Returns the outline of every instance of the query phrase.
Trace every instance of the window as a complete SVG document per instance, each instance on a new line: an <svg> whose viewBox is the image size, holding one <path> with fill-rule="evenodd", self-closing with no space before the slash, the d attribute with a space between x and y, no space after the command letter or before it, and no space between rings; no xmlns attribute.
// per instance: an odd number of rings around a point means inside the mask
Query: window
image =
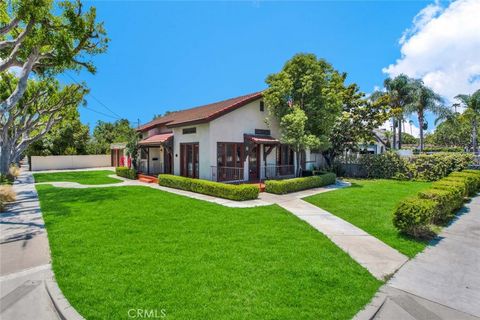
<svg viewBox="0 0 480 320"><path fill-rule="evenodd" d="M244 144L240 143L219 142L217 145L217 177L218 181L228 181L243 180L244 154Z"/></svg>
<svg viewBox="0 0 480 320"><path fill-rule="evenodd" d="M260 111L263 112L264 112L264 102L262 101L260 101Z"/></svg>
<svg viewBox="0 0 480 320"><path fill-rule="evenodd" d="M190 128L184 128L182 131L183 134L195 134L196 132L196 127L192 127Z"/></svg>
<svg viewBox="0 0 480 320"><path fill-rule="evenodd" d="M269 135L271 134L270 130L262 129L255 129L255 134L258 135Z"/></svg>

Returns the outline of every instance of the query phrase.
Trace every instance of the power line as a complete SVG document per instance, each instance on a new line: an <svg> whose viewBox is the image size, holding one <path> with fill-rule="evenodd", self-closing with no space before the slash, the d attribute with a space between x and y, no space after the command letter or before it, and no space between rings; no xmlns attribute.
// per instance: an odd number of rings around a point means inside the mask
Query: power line
<svg viewBox="0 0 480 320"><path fill-rule="evenodd" d="M109 117L116 120L119 120L119 118L113 116L94 109L90 108L86 106L84 106L82 107L88 110L104 116Z"/></svg>
<svg viewBox="0 0 480 320"><path fill-rule="evenodd" d="M118 119L126 119L115 112L97 98L90 92L89 95L98 103L112 113ZM73 81L77 84L80 85L82 85L67 72L64 73ZM92 111L105 115L105 114L99 111L95 111L94 109L85 107L86 108Z"/></svg>

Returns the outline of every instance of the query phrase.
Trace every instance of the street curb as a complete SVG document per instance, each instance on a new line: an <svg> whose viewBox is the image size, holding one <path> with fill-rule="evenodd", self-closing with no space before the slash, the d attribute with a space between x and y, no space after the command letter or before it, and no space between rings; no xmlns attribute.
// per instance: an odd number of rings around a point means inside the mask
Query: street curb
<svg viewBox="0 0 480 320"><path fill-rule="evenodd" d="M50 279L45 279L45 287L57 313L62 320L85 320L85 318L80 315L70 304L63 294L57 283L53 277Z"/></svg>

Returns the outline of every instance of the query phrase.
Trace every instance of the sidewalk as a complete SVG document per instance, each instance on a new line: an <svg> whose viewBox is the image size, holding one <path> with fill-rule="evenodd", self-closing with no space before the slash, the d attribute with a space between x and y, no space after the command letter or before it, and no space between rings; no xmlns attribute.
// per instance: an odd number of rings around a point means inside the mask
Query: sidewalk
<svg viewBox="0 0 480 320"><path fill-rule="evenodd" d="M377 296L368 307L357 315L356 319L392 319L393 315L397 319L448 319L465 320L480 319L480 196L476 196L461 210L457 218L451 225L444 229L434 243L421 252L412 260L406 263L380 291Z"/></svg>
<svg viewBox="0 0 480 320"><path fill-rule="evenodd" d="M0 319L5 320L37 319L42 320L59 319L52 304L45 287L45 280L52 278L48 240L43 220L41 214L37 195L31 173L23 171L13 187L17 194L17 201L9 206L8 211L0 213Z"/></svg>

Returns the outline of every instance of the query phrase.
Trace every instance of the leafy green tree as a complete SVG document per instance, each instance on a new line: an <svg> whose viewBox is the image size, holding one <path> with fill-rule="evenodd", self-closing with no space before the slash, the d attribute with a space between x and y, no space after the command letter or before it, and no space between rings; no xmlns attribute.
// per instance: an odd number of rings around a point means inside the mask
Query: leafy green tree
<svg viewBox="0 0 480 320"><path fill-rule="evenodd" d="M458 100L464 105L466 109L464 113L467 118L471 121L472 127L471 137L473 152L478 155L478 120L480 116L480 89L473 93L474 94L468 95L462 94L455 97Z"/></svg>
<svg viewBox="0 0 480 320"><path fill-rule="evenodd" d="M57 155L80 154L87 154L87 146L90 138L88 126L81 123L79 114L77 109L75 109L61 121L53 126L51 130L42 138L31 144L27 149L25 153L27 155Z"/></svg>
<svg viewBox="0 0 480 320"><path fill-rule="evenodd" d="M27 88L22 97L19 101L9 112L2 120L0 148L1 168L0 174L6 174L11 163L18 161L21 154L26 150L28 146L44 137L52 128L55 124L60 122L71 114L83 100L83 98L87 91L84 87L77 85L69 85L61 87L59 83L53 79L47 80L29 80ZM5 73L0 76L0 100L12 93L19 80L9 73Z"/></svg>
<svg viewBox="0 0 480 320"><path fill-rule="evenodd" d="M297 175L300 174L302 169L300 165L300 154L307 149L315 149L321 147L322 143L326 143L326 141L322 141L314 135L306 133L306 126L308 118L303 110L297 106L294 106L291 112L283 116L280 122L280 126L282 130L281 138L281 142L289 145L295 151L297 167L298 168Z"/></svg>
<svg viewBox="0 0 480 320"><path fill-rule="evenodd" d="M404 144L418 145L417 144L419 143L419 139L416 138L412 135L408 133L404 132L402 134L402 139Z"/></svg>
<svg viewBox="0 0 480 320"><path fill-rule="evenodd" d="M410 103L405 106L405 113L416 113L418 118L419 127L420 133L420 151L423 151L424 147L424 129L426 124L425 121L425 112L429 111L438 116L445 113L445 109L449 109L442 105L443 99L430 88L424 85L422 80L417 79L413 81L411 85L412 87L411 99Z"/></svg>
<svg viewBox="0 0 480 320"><path fill-rule="evenodd" d="M364 93L360 92L357 85L353 84L344 89L342 107L342 113L336 118L331 131L328 137L329 147L323 153L329 167L331 166L337 156L348 150L356 152L361 142L371 142L374 138L374 130L383 124L388 118L388 113L387 102L383 96L374 96L367 100Z"/></svg>
<svg viewBox="0 0 480 320"><path fill-rule="evenodd" d="M105 51L108 40L105 36L103 25L96 22L96 12L94 6L84 12L81 1L25 0L15 0L11 1L0 1L0 69L2 86L14 85L6 92L1 90L0 107L0 173L6 173L11 162L17 161L21 153L32 143L39 139L49 131L53 125L63 119L59 115L64 109L82 102L85 89L77 85L61 86L52 78L57 74L70 70L77 70L85 69L94 74L95 69L91 61L84 59ZM12 67L20 68L16 82L9 79L7 75ZM28 80L33 72L36 80ZM28 94L28 86L34 86ZM14 136L11 131L17 131ZM23 136L18 139L17 134ZM26 93L29 97L25 98Z"/></svg>
<svg viewBox="0 0 480 320"><path fill-rule="evenodd" d="M308 135L313 135L321 141L326 141L328 136L337 117L341 111L342 97L341 95L344 85L346 74L341 74L332 67L329 63L322 59L318 59L314 54L297 54L287 62L279 73L269 75L266 80L268 87L263 94L264 101L269 110L276 118L281 119L286 115L292 113L294 109L292 106L296 106L304 112L308 120L305 123L305 133Z"/></svg>
<svg viewBox="0 0 480 320"><path fill-rule="evenodd" d="M90 144L89 149L90 152L98 154L104 154L109 152L111 143L115 143L126 142L130 141L132 137L136 134L135 130L131 127L129 121L125 119L121 119L116 121L112 123L110 122L98 121L93 131L93 138Z"/></svg>
<svg viewBox="0 0 480 320"><path fill-rule="evenodd" d="M472 123L468 116L457 112L458 113L454 113L445 120L438 125L435 130L428 138L428 143L433 144L438 146L451 147L461 147L466 149L470 149L472 145L471 132L472 134ZM478 131L477 133L477 141L478 139Z"/></svg>

